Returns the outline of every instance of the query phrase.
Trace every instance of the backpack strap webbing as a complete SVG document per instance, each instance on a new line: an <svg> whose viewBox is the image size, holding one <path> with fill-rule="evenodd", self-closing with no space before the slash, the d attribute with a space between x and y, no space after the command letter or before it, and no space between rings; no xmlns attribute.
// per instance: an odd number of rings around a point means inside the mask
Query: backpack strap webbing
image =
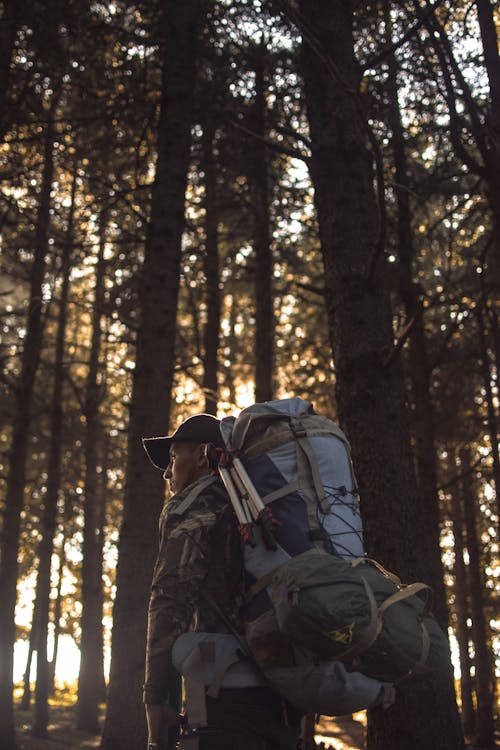
<svg viewBox="0 0 500 750"><path fill-rule="evenodd" d="M425 590L427 597L421 615L422 647L420 658L405 677L421 670L428 658L430 650L430 635L423 619L431 612L433 598L432 588L426 584L419 582L407 585L402 585L398 577L385 570L382 565L369 558L357 558L350 563L355 567L363 562L369 562L376 567L397 586L401 588L386 599L378 606L373 593L365 578L361 576L370 605L371 619L361 639L356 645L336 657L342 661L351 661L370 647L379 635L383 626L383 613L392 605Z"/></svg>
<svg viewBox="0 0 500 750"><path fill-rule="evenodd" d="M259 593L270 585L275 575L282 566L287 564L288 560L277 566L254 582L245 593L245 600L247 604ZM295 556L295 559L312 555L327 555L328 553L322 549L317 548L313 548Z"/></svg>
<svg viewBox="0 0 500 750"><path fill-rule="evenodd" d="M329 510L329 506L326 500L326 495L321 476L318 463L312 446L309 440L306 428L299 419L292 419L290 423L291 428L298 445L305 455L310 470L315 492L321 509L326 514Z"/></svg>
<svg viewBox="0 0 500 750"><path fill-rule="evenodd" d="M170 515L183 515L204 490L218 480L218 476L212 475L208 475L198 481L192 489L180 503L179 505L170 511Z"/></svg>

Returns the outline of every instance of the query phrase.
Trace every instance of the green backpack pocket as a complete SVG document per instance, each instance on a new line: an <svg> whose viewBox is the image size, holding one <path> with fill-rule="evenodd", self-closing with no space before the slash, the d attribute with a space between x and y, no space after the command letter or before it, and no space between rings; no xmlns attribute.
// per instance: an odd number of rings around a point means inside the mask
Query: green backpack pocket
<svg viewBox="0 0 500 750"><path fill-rule="evenodd" d="M402 585L398 578L367 558L347 560L324 554L306 553L291 559L275 571L268 591L272 599L280 630L297 646L310 649L322 658L345 662L366 675L385 681L394 681L410 675L446 668L449 663L449 649L447 640L430 613L432 598L431 588L422 583ZM424 601L420 596L421 592L427 596Z"/></svg>

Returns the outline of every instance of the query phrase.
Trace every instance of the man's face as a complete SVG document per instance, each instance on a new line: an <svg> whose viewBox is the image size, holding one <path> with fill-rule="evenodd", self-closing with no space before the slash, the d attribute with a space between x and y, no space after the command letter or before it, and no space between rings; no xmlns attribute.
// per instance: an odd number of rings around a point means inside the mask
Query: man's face
<svg viewBox="0 0 500 750"><path fill-rule="evenodd" d="M182 442L175 442L171 444L170 453L170 461L168 466L163 475L169 482L171 492L176 494L180 492L193 482L208 472L204 451L204 445Z"/></svg>

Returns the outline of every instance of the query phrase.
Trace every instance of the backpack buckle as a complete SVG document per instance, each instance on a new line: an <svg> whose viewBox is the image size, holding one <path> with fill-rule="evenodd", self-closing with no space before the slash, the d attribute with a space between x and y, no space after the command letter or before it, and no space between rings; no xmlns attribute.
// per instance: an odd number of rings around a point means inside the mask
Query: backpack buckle
<svg viewBox="0 0 500 750"><path fill-rule="evenodd" d="M290 426L295 438L302 438L307 436L307 431L306 429L300 420L294 420L290 422Z"/></svg>

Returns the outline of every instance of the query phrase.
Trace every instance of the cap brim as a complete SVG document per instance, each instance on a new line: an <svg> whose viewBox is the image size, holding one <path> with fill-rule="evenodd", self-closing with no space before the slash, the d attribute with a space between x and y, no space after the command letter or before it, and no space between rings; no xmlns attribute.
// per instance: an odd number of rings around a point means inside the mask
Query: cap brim
<svg viewBox="0 0 500 750"><path fill-rule="evenodd" d="M170 446L172 442L172 437L153 437L151 438L142 438L143 446L152 464L157 468L165 471L170 461Z"/></svg>

